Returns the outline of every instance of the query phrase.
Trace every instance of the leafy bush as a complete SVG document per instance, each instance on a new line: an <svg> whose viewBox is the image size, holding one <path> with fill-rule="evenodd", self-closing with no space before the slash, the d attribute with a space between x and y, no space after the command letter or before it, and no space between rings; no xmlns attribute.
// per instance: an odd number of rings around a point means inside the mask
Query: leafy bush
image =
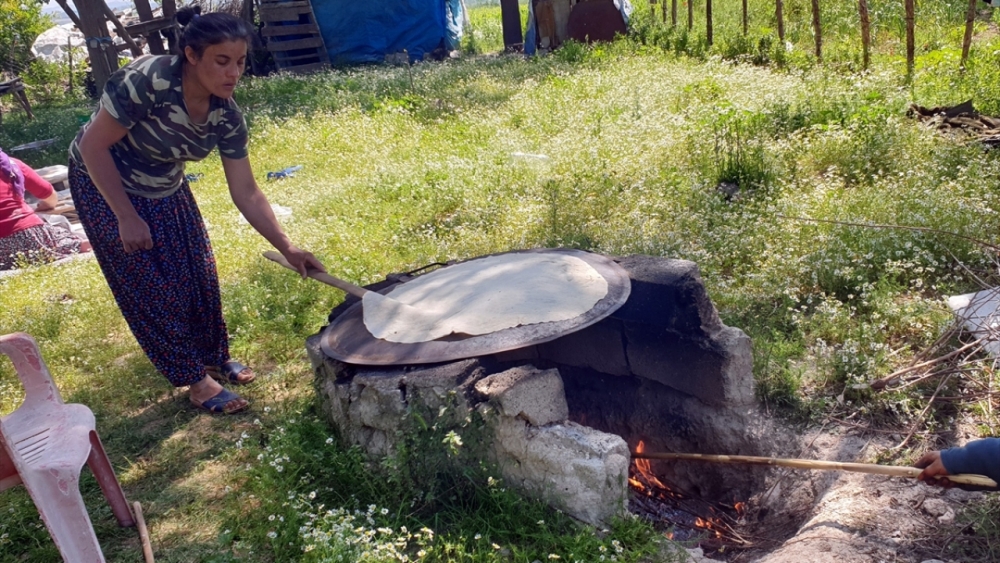
<svg viewBox="0 0 1000 563"><path fill-rule="evenodd" d="M3 55L0 59L0 71L16 74L23 72L27 69L32 56L30 48L36 37L51 25L51 19L42 13L42 2L38 0L0 0L0 51Z"/></svg>

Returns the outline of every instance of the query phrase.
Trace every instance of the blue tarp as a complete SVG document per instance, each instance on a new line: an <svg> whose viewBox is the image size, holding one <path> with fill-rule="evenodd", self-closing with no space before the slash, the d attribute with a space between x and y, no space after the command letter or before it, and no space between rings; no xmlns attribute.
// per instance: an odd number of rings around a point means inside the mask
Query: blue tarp
<svg viewBox="0 0 1000 563"><path fill-rule="evenodd" d="M456 23L461 21L461 4L459 0L312 0L312 7L332 64L345 64L383 61L386 55L400 52L406 49L412 59L418 59L439 47L457 49L462 27Z"/></svg>

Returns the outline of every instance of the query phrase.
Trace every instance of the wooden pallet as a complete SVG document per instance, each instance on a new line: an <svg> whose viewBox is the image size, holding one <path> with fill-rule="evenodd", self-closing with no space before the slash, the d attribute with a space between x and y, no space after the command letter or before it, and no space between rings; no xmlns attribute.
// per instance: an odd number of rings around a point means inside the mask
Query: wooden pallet
<svg viewBox="0 0 1000 563"><path fill-rule="evenodd" d="M329 57L309 0L262 0L259 6L260 19L264 24L262 31L268 51L272 54L278 69L301 74L330 67Z"/></svg>

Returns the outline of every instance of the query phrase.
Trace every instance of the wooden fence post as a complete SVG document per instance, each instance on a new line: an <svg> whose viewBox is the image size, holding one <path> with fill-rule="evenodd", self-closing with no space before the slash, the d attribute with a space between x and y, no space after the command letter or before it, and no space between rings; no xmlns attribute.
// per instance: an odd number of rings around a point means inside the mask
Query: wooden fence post
<svg viewBox="0 0 1000 563"><path fill-rule="evenodd" d="M777 25L778 34L780 42L784 43L785 38L785 34L783 16L783 0L775 0L775 5Z"/></svg>
<svg viewBox="0 0 1000 563"><path fill-rule="evenodd" d="M966 18L966 24L961 57L960 68L964 71L971 45L974 23L976 12L976 0L970 0Z"/></svg>
<svg viewBox="0 0 1000 563"><path fill-rule="evenodd" d="M706 0L706 37L708 46L713 46L713 21L712 4L712 0Z"/></svg>
<svg viewBox="0 0 1000 563"><path fill-rule="evenodd" d="M812 15L815 40L815 52L818 62L822 63L822 36L820 15L819 0L812 0Z"/></svg>
<svg viewBox="0 0 1000 563"><path fill-rule="evenodd" d="M870 59L870 21L867 0L858 0L858 7L861 26L861 31L863 50L863 69L868 70Z"/></svg>
<svg viewBox="0 0 1000 563"><path fill-rule="evenodd" d="M671 0L671 23L674 28L677 24L677 0Z"/></svg>
<svg viewBox="0 0 1000 563"><path fill-rule="evenodd" d="M907 68L907 76L912 76L914 65L914 43L915 45L914 35L915 15L914 0L905 0L906 20L906 46Z"/></svg>
<svg viewBox="0 0 1000 563"><path fill-rule="evenodd" d="M742 14L743 34L746 35L748 34L748 0L742 0Z"/></svg>
<svg viewBox="0 0 1000 563"><path fill-rule="evenodd" d="M693 28L693 4L694 0L687 0L688 13L688 17L687 26L689 33Z"/></svg>

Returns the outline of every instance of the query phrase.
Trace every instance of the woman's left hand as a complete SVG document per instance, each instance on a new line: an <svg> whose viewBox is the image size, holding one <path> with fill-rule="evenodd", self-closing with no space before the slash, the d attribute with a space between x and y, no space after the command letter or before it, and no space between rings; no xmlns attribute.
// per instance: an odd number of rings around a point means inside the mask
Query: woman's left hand
<svg viewBox="0 0 1000 563"><path fill-rule="evenodd" d="M297 270L304 279L310 270L317 270L321 272L326 272L325 268L321 262L311 253L298 248L293 245L288 247L282 254L291 266Z"/></svg>

